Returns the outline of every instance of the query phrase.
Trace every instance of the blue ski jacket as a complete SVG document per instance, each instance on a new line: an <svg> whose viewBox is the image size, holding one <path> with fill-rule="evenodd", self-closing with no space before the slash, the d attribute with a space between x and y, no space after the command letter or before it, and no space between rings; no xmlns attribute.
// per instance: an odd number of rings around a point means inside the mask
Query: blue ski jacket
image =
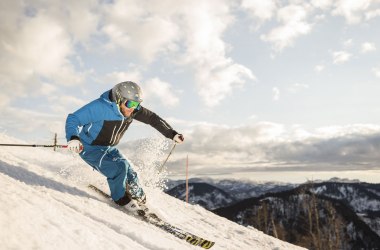
<svg viewBox="0 0 380 250"><path fill-rule="evenodd" d="M150 125L156 129L167 138L172 139L177 133L169 124L153 112L141 106L132 113L130 117L124 117L115 101L112 100L111 90L104 93L97 99L89 103L73 113L69 114L66 120L66 137L67 141L74 139L78 139L83 143L88 145L107 146L116 146L134 119Z"/></svg>

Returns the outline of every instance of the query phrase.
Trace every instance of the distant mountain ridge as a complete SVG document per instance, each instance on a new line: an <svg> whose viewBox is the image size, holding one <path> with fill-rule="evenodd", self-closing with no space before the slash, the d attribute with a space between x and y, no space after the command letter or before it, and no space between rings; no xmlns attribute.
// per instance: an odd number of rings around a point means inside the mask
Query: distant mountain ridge
<svg viewBox="0 0 380 250"><path fill-rule="evenodd" d="M380 191L380 184L372 184L335 178L328 181L317 181L298 185L282 183L264 183L242 182L234 180L211 181L203 184L202 179L190 179L190 203L198 204L208 209L216 208L215 213L246 226L252 226L261 230L266 233L291 243L312 249L324 249L319 246L329 246L325 249L380 249ZM183 181L176 187L172 187L172 191L176 190L176 197L184 200L185 190L185 185ZM227 205L223 205L229 201L232 202ZM219 193L219 200L215 198Z"/></svg>
<svg viewBox="0 0 380 250"><path fill-rule="evenodd" d="M197 204L202 206L209 210L215 209L219 207L227 206L238 201L232 196L223 190L219 188L206 183L189 183L189 203L193 204ZM181 200L186 200L186 184L182 183L165 192L168 194Z"/></svg>
<svg viewBox="0 0 380 250"><path fill-rule="evenodd" d="M370 226L373 231L380 235L380 184L358 183L348 183L342 182L338 183L330 182L326 182L324 183L320 183L310 184L310 191L316 194L321 195L342 201L345 205L349 207L364 221Z"/></svg>
<svg viewBox="0 0 380 250"><path fill-rule="evenodd" d="M346 205L344 201L338 200L322 195L314 194L304 186L298 188L277 193L272 193L261 196L244 200L228 207L216 209L214 212L219 215L246 226L252 226L261 230L265 233L269 234L278 238L309 249L379 249L380 243L380 238L350 207Z"/></svg>
<svg viewBox="0 0 380 250"><path fill-rule="evenodd" d="M193 188L189 190L190 200L191 204L198 204L210 210L218 207L225 206L224 204L209 204L213 201L204 202L208 198L203 196L208 196L210 192L214 192L219 193L224 196L226 201L229 200L233 203L247 198L256 197L269 192L276 192L291 189L298 186L297 184L282 183L270 182L262 183L234 180L215 180L208 178L193 178L189 180L189 187ZM167 184L168 188L165 192L184 201L185 199L185 180L176 180L178 181L169 180ZM205 184L209 185L206 190ZM197 193L192 193L194 189ZM209 191L214 188L214 191ZM202 202L197 202L198 200Z"/></svg>

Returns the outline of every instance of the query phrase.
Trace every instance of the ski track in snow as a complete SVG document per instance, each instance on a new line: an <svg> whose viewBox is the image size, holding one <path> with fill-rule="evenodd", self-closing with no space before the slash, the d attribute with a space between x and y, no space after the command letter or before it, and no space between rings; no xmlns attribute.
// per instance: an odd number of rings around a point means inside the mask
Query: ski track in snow
<svg viewBox="0 0 380 250"><path fill-rule="evenodd" d="M203 249L191 245L163 231L156 227L124 213L113 204L87 188L88 183L92 183L108 191L105 178L81 161L78 156L74 156L64 151L54 152L48 149L30 148L16 148L0 147L0 181L2 189L0 196L1 211L0 216L0 235L1 249L135 249L163 249ZM199 206L187 204L164 193L156 188L146 188L148 203L156 213L169 222L187 231L216 242L212 249L279 249L303 249L266 235L258 230L244 227L216 215ZM0 134L0 141L6 143L14 139Z"/></svg>

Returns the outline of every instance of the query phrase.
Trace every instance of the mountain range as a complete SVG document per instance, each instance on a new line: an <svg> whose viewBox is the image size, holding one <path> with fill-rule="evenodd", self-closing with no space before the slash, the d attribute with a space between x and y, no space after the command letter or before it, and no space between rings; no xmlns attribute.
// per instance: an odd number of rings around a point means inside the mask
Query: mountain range
<svg viewBox="0 0 380 250"><path fill-rule="evenodd" d="M207 179L202 181L198 179L189 183L189 202L201 205L217 214L244 226L256 228L272 236L309 249L380 249L380 184L372 184L353 181L341 180L336 178L325 182L310 182L298 185L279 183L255 183L224 180L207 183L207 189L205 189ZM176 182L177 186L171 188L166 192L183 200L184 184Z"/></svg>
<svg viewBox="0 0 380 250"><path fill-rule="evenodd" d="M271 182L259 183L247 181L231 180L214 180L210 178L193 178L189 180L189 203L193 204L197 204L202 206L209 210L211 210L229 205L248 198L256 197L269 192L277 192L294 188L294 187L299 186L295 184ZM186 185L184 180L169 180L167 183L167 188L165 192L184 201L186 196Z"/></svg>

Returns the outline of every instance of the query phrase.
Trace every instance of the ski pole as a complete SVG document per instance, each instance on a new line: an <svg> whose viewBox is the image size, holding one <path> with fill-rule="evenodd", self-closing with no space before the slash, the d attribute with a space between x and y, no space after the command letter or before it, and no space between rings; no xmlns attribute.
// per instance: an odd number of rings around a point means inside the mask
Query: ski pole
<svg viewBox="0 0 380 250"><path fill-rule="evenodd" d="M176 146L177 142L176 144L175 142L172 148L167 157L159 169L159 173L161 173L166 163L171 155L173 151Z"/></svg>
<svg viewBox="0 0 380 250"><path fill-rule="evenodd" d="M0 144L0 146L11 146L28 147L48 147L63 148L67 148L67 145L49 145L33 144Z"/></svg>

